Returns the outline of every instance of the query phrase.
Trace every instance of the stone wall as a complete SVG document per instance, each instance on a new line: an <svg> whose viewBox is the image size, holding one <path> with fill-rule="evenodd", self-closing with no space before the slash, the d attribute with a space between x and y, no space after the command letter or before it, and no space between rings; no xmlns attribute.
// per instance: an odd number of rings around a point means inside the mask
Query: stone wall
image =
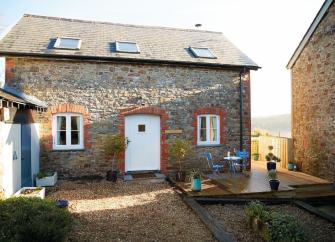
<svg viewBox="0 0 335 242"><path fill-rule="evenodd" d="M313 35L297 60L292 70L292 129L294 156L294 160L299 164L303 171L333 181L335 180L335 101L334 97L335 89L335 4L333 3Z"/></svg>
<svg viewBox="0 0 335 242"><path fill-rule="evenodd" d="M88 114L87 141L89 145L84 151L53 151L50 142L51 131L50 126L51 112L46 113L41 130L42 138L42 168L48 168L55 169L65 176L71 176L103 173L110 168L110 164L106 162L102 150L102 138L107 134L118 134L120 126L118 116L122 110L143 106L155 106L165 110L168 116L167 123L168 129L182 129L182 134L172 134L166 135L166 143L176 137L185 138L193 142L193 114L195 110L208 107L222 108L225 114L224 119L224 126L221 133L224 137L224 143L217 147L194 147L195 155L188 160L186 167L205 166L204 161L199 158L200 154L206 150L210 150L218 160L228 149L239 148L239 70L230 70L164 65L151 65L123 64L119 63L40 59L8 57L6 63L6 75L7 83L16 88L47 102L50 108L63 104L76 105L80 106L87 110ZM245 145L249 151L250 145L250 76L248 72L244 79L245 121ZM167 165L168 170L174 169L175 163L170 160Z"/></svg>

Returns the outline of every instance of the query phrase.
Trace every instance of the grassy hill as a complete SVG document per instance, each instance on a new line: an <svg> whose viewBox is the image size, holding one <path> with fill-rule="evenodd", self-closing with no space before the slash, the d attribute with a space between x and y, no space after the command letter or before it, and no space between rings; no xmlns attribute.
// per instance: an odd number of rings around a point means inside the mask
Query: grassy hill
<svg viewBox="0 0 335 242"><path fill-rule="evenodd" d="M252 118L252 130L259 129L269 132L270 134L277 135L280 133L280 136L285 137L291 137L291 114L284 114L282 115L259 117Z"/></svg>

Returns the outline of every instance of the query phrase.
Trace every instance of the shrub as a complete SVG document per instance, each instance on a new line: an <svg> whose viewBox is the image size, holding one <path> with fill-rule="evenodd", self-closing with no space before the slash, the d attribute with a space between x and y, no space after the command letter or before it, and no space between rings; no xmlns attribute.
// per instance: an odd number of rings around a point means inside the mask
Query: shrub
<svg viewBox="0 0 335 242"><path fill-rule="evenodd" d="M54 172L48 171L41 171L37 174L37 178L40 179L45 178L43 177L53 176Z"/></svg>
<svg viewBox="0 0 335 242"><path fill-rule="evenodd" d="M71 231L72 219L70 213L66 210L56 207L54 202L37 198L29 198L17 197L15 198L10 198L6 200L0 201L0 241L8 241L43 242L63 241L68 233Z"/></svg>
<svg viewBox="0 0 335 242"><path fill-rule="evenodd" d="M249 221L253 218L257 218L263 221L263 222L267 222L269 220L270 214L265 205L262 203L258 201L253 201L246 207L245 212L249 220Z"/></svg>
<svg viewBox="0 0 335 242"><path fill-rule="evenodd" d="M112 165L111 169L114 170L115 168L115 164L118 164L120 161L118 156L123 152L124 152L127 147L127 142L129 141L122 136L118 135L108 135L104 140L104 151L107 158L112 157Z"/></svg>
<svg viewBox="0 0 335 242"><path fill-rule="evenodd" d="M268 178L271 180L277 180L278 177L277 174L276 170L272 169L274 170L270 170L268 173Z"/></svg>
<svg viewBox="0 0 335 242"><path fill-rule="evenodd" d="M272 153L273 147L274 146L268 146L269 152L266 156L267 157L265 157L267 161L273 161L280 162L281 160L281 159L277 157Z"/></svg>
<svg viewBox="0 0 335 242"><path fill-rule="evenodd" d="M177 160L179 165L179 171L183 170L182 169L182 161L184 161L188 155L190 155L192 148L191 144L189 141L182 139L174 139L170 145L169 146L169 153L172 158Z"/></svg>
<svg viewBox="0 0 335 242"><path fill-rule="evenodd" d="M269 226L269 237L270 241L277 242L299 242L308 241L308 239L304 231L298 223L298 221L292 216L275 212L274 211L271 215L271 222Z"/></svg>
<svg viewBox="0 0 335 242"><path fill-rule="evenodd" d="M190 171L190 175L189 175L192 180L192 178L195 179L201 179L203 176L202 172L198 169L193 169Z"/></svg>
<svg viewBox="0 0 335 242"><path fill-rule="evenodd" d="M299 224L296 218L292 216L275 212L270 212L266 207L266 206L258 201L254 202L251 202L245 210L246 214L248 218L249 222L254 218L260 219L262 223L267 225L267 229L262 230L264 231L259 231L260 235L267 241L274 242L294 242L309 241L307 235L303 229Z"/></svg>

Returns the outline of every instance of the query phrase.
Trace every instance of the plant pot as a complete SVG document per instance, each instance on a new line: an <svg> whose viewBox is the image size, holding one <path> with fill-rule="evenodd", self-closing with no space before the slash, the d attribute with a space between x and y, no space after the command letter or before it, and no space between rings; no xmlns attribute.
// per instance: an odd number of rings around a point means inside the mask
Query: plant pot
<svg viewBox="0 0 335 242"><path fill-rule="evenodd" d="M276 191L278 190L280 182L279 180L269 180L269 185L270 183L271 190Z"/></svg>
<svg viewBox="0 0 335 242"><path fill-rule="evenodd" d="M37 197L43 199L45 198L45 188L43 187L24 187L22 188L14 194L14 196L29 197Z"/></svg>
<svg viewBox="0 0 335 242"><path fill-rule="evenodd" d="M259 159L259 154L255 154L252 156L254 161L258 161Z"/></svg>
<svg viewBox="0 0 335 242"><path fill-rule="evenodd" d="M270 161L268 162L267 163L267 169L268 171L272 170L276 170L276 162Z"/></svg>
<svg viewBox="0 0 335 242"><path fill-rule="evenodd" d="M67 200L61 199L63 200L57 200L56 202L56 206L60 208L64 208L68 207L69 203L68 200Z"/></svg>
<svg viewBox="0 0 335 242"><path fill-rule="evenodd" d="M294 166L293 171L298 171L298 167L295 163Z"/></svg>
<svg viewBox="0 0 335 242"><path fill-rule="evenodd" d="M289 162L288 165L288 169L289 171L293 171L294 169L294 163Z"/></svg>
<svg viewBox="0 0 335 242"><path fill-rule="evenodd" d="M259 219L255 217L254 217L252 218L251 218L249 222L250 224L250 226L254 232L258 232L259 231L261 226L262 226L262 221Z"/></svg>
<svg viewBox="0 0 335 242"><path fill-rule="evenodd" d="M116 182L117 180L118 175L118 171L114 171L110 170L111 171L107 171L106 180L109 181Z"/></svg>
<svg viewBox="0 0 335 242"><path fill-rule="evenodd" d="M40 178L36 177L36 186L39 187L45 187L54 186L57 182L57 172L54 172L51 176L47 176L39 179Z"/></svg>
<svg viewBox="0 0 335 242"><path fill-rule="evenodd" d="M201 178L192 178L191 181L191 187L192 191L196 192L200 192L201 190Z"/></svg>
<svg viewBox="0 0 335 242"><path fill-rule="evenodd" d="M186 172L184 171L178 171L176 174L176 181L181 182L185 182L186 176Z"/></svg>
<svg viewBox="0 0 335 242"><path fill-rule="evenodd" d="M249 219L249 224L252 230L258 234L258 235L264 239L264 241L269 241L269 229L268 224L264 222L260 219L255 217L253 217Z"/></svg>

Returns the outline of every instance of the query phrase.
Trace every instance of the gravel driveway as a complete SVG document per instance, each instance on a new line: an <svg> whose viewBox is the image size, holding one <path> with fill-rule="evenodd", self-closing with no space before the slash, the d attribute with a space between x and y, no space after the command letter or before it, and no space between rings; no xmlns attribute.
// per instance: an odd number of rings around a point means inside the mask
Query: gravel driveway
<svg viewBox="0 0 335 242"><path fill-rule="evenodd" d="M91 181L87 182L79 181L61 181L56 187L49 189L47 197L50 199L66 199L70 201L69 211L73 214L75 219L74 230L67 241L215 241L211 234L196 215L182 202L180 198L167 183L157 180L138 180L140 181L127 182L119 181L115 183L104 181L97 182Z"/></svg>

